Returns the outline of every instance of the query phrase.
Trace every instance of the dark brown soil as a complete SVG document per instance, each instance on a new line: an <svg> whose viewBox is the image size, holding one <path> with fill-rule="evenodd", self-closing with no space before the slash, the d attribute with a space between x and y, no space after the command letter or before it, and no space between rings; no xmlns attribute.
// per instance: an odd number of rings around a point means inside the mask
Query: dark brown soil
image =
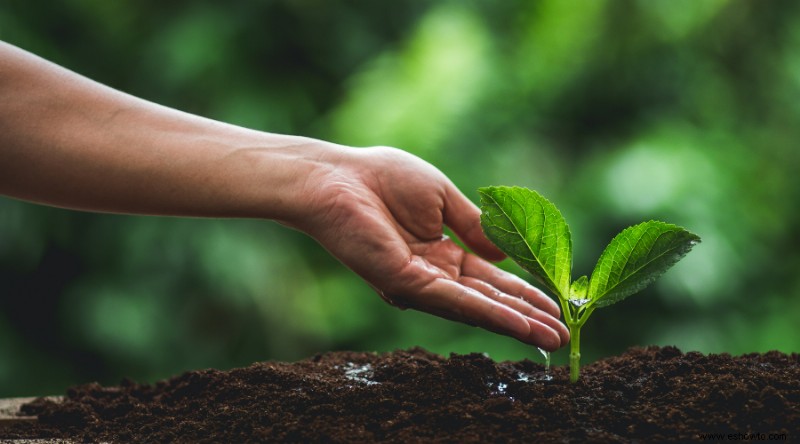
<svg viewBox="0 0 800 444"><path fill-rule="evenodd" d="M295 363L266 362L228 371L207 370L190 372L153 385L139 385L128 381L115 388L91 384L70 388L63 403L40 400L24 407L25 413L39 416L38 426L0 431L0 438L57 437L88 441L137 442L316 442L435 441L458 442L695 442L710 438L704 434L723 433L716 440L762 441L777 440L792 442L800 441L800 360L798 355L773 352L741 356L684 354L674 347L633 348L621 356L609 358L584 367L579 384L569 384L567 368L553 368L552 379L546 381L542 365L527 361L497 363L481 354L438 356L420 349L381 354L341 352L323 354Z"/></svg>

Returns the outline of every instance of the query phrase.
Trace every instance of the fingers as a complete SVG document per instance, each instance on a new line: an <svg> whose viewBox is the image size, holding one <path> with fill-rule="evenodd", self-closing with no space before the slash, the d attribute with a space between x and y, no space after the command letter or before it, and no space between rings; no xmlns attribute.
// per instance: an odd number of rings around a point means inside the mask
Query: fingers
<svg viewBox="0 0 800 444"><path fill-rule="evenodd" d="M519 297L541 310L556 318L560 317L560 309L557 303L543 292L512 273L509 273L482 259L473 255L467 255L465 256L462 266L462 275L472 277L490 284L500 291L506 294Z"/></svg>
<svg viewBox="0 0 800 444"><path fill-rule="evenodd" d="M551 351L559 348L568 341L568 333L559 331L564 326L556 327L558 321L553 325L538 320L547 318L548 314L536 313L535 307L518 305L521 310L536 317L530 317L498 300L515 300L517 304L526 302L501 293L490 286L481 287L474 279L466 282L479 288L480 290L446 278L437 278L427 285L417 294L403 299L412 307L445 318L462 322L512 337L526 343Z"/></svg>
<svg viewBox="0 0 800 444"><path fill-rule="evenodd" d="M450 184L446 191L443 215L445 225L449 226L467 246L481 256L489 260L496 261L503 259L505 255L484 235L480 223L480 209L463 195L454 185Z"/></svg>
<svg viewBox="0 0 800 444"><path fill-rule="evenodd" d="M569 332L565 326L556 318L550 314L535 307L523 299L505 294L494 287L483 281L470 277L464 277L459 278L458 282L468 287L476 290L495 301L507 306L513 309L526 317L530 327L530 331L529 335L531 339L541 336L548 335L553 331L559 336L559 346L566 344L569 340Z"/></svg>

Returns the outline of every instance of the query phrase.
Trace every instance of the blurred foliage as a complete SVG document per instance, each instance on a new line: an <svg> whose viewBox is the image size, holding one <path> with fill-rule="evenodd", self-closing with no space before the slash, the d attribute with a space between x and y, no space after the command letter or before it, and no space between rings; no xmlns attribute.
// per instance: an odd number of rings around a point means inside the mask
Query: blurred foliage
<svg viewBox="0 0 800 444"><path fill-rule="evenodd" d="M800 349L799 200L800 56L800 3L791 1L689 0L367 2L338 0L121 2L74 0L47 3L6 0L0 3L0 38L115 88L167 106L266 131L305 135L358 146L393 145L415 153L439 167L473 200L478 186L501 184L534 187L558 204L572 225L576 276L590 272L603 246L622 228L650 217L680 224L701 235L704 242L651 289L614 307L584 329L584 353L588 361L637 345L666 344L705 352L796 351ZM291 360L332 349L385 350L420 345L440 353L482 351L497 359L540 359L537 352L512 340L415 312L394 310L372 294L369 288L307 237L268 221L202 220L87 214L0 199L0 397L60 393L67 385L94 380L113 384L125 376L149 381L199 367L227 368L267 359Z"/></svg>

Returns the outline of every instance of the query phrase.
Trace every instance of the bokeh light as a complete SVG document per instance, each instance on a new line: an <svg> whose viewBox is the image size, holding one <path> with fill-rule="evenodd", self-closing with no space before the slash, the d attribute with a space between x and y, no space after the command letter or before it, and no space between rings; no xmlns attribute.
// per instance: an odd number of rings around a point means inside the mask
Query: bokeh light
<svg viewBox="0 0 800 444"><path fill-rule="evenodd" d="M586 362L636 345L659 344L706 352L798 351L800 335L794 334L800 314L800 210L800 158L797 147L800 119L800 3L788 1L694 0L663 2L628 0L574 3L551 0L524 2L453 1L363 2L337 0L216 3L210 2L111 2L87 0L41 4L13 0L0 4L0 38L115 88L178 109L261 130L315 137L355 146L390 145L410 151L439 167L474 201L477 187L495 184L533 187L559 205L571 227L575 252L574 276L589 274L605 244L621 229L646 219L659 219L685 226L703 237L703 243L652 288L594 315L582 333ZM399 311L383 303L364 283L307 236L270 221L180 219L79 213L0 198L0 397L56 394L71 384L95 381L112 384L125 377L148 382L190 369L234 367L268 359L293 360L331 349L388 350L419 345L440 353L486 352L496 359L541 359L536 350L507 338L412 311ZM504 261L500 266L524 275L516 265ZM564 363L565 351L553 359Z"/></svg>

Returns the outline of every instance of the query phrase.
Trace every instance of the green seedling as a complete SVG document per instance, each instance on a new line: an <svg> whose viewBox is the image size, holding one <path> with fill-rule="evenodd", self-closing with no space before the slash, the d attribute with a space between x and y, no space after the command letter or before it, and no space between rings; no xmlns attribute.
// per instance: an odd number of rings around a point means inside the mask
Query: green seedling
<svg viewBox="0 0 800 444"><path fill-rule="evenodd" d="M614 238L602 253L590 278L585 275L571 282L572 254L572 242L569 228L558 208L535 191L519 187L491 186L479 189L481 200L481 224L488 238L541 284L556 296L560 303L565 320L571 336L570 349L570 381L577 382L580 371L580 330L594 310L618 302L648 286L690 251L701 240L698 236L678 226L653 220L626 228Z"/></svg>

